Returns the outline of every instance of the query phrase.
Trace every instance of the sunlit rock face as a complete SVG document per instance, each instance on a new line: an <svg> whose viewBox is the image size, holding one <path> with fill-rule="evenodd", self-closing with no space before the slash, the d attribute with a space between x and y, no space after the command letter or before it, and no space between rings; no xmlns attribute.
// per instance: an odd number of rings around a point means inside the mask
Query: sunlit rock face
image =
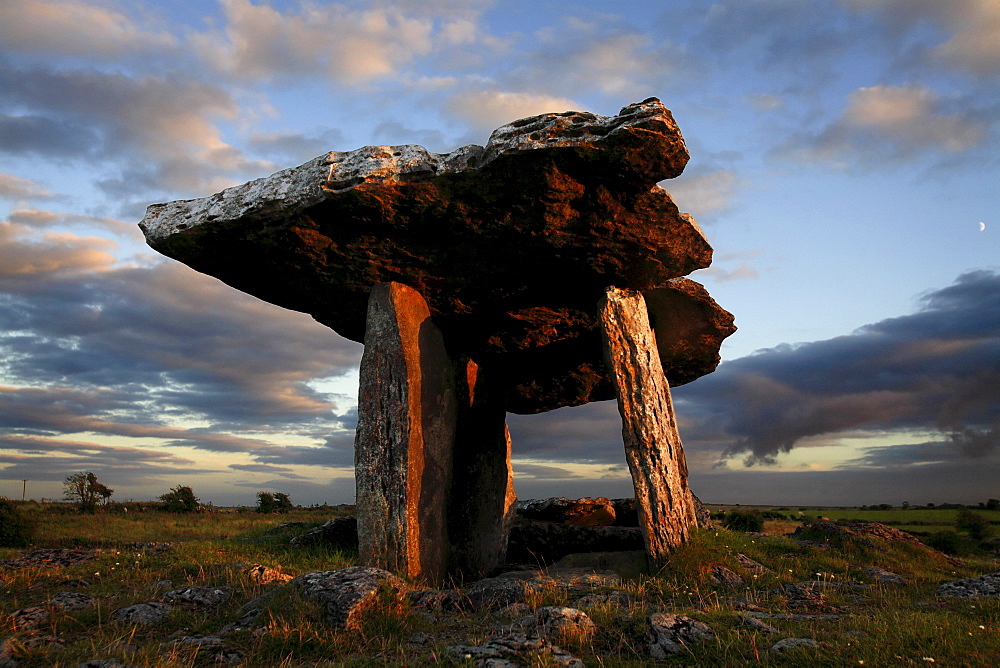
<svg viewBox="0 0 1000 668"><path fill-rule="evenodd" d="M414 287L425 299L452 355L465 355L502 376L508 411L527 414L615 397L603 361L595 307L608 285L640 290L646 296L664 370L671 385L683 384L714 370L721 341L735 330L731 318L696 282L678 278L710 264L712 250L695 221L679 209L658 182L681 174L689 155L671 113L654 97L608 117L581 112L544 115L518 120L495 130L486 146L466 146L448 154L434 154L419 146L370 147L322 155L302 165L204 198L152 205L140 224L152 248L259 298L310 315L349 339L363 341L368 295L375 284L392 281Z"/></svg>

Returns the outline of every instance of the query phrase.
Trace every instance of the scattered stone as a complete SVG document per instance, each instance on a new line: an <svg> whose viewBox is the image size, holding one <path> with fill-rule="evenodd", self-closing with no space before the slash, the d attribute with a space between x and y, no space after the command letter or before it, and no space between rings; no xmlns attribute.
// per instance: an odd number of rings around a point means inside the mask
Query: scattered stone
<svg viewBox="0 0 1000 668"><path fill-rule="evenodd" d="M243 574L254 584L262 585L271 584L276 582L281 583L287 582L294 578L291 575L282 573L278 570L259 564L254 564L243 570Z"/></svg>
<svg viewBox="0 0 1000 668"><path fill-rule="evenodd" d="M558 497L553 497L548 499L536 500L526 500L518 502L516 509L519 516L529 519L547 521L579 526L609 526L614 524L616 520L615 504L605 497L591 498L587 497L575 500Z"/></svg>
<svg viewBox="0 0 1000 668"><path fill-rule="evenodd" d="M771 647L771 651L777 654L781 654L791 650L807 648L818 648L822 646L818 641L808 638L786 638L777 642Z"/></svg>
<svg viewBox="0 0 1000 668"><path fill-rule="evenodd" d="M269 528L263 533L268 534L278 534L288 532L292 530L311 529L316 527L314 522L296 521L298 522L285 522Z"/></svg>
<svg viewBox="0 0 1000 668"><path fill-rule="evenodd" d="M1000 572L995 572L977 577L944 583L936 589L935 594L940 597L961 599L995 597L1000 596Z"/></svg>
<svg viewBox="0 0 1000 668"><path fill-rule="evenodd" d="M744 554L738 553L734 557L739 565L757 574L760 574L768 571L768 568Z"/></svg>
<svg viewBox="0 0 1000 668"><path fill-rule="evenodd" d="M715 565L710 568L709 577L714 584L733 588L745 587L745 583L742 577L730 569L720 565Z"/></svg>
<svg viewBox="0 0 1000 668"><path fill-rule="evenodd" d="M295 537L290 540L290 545L298 547L321 545L344 551L356 551L358 547L358 538L357 519L353 517L338 517L329 520L319 527L314 528L301 535Z"/></svg>
<svg viewBox="0 0 1000 668"><path fill-rule="evenodd" d="M251 608L242 615L239 620L224 625L219 631L219 635L226 635L243 631L252 630L261 616L262 610L258 608Z"/></svg>
<svg viewBox="0 0 1000 668"><path fill-rule="evenodd" d="M473 607L478 610L494 610L507 607L513 604L526 602L531 591L541 591L541 585L514 578L502 577L486 578L478 581L467 591L467 596Z"/></svg>
<svg viewBox="0 0 1000 668"><path fill-rule="evenodd" d="M170 590L174 588L173 582L169 580L162 580L152 584L151 588L155 590Z"/></svg>
<svg viewBox="0 0 1000 668"><path fill-rule="evenodd" d="M863 571L879 585L896 586L907 585L907 580L901 576L890 571L874 567L864 567Z"/></svg>
<svg viewBox="0 0 1000 668"><path fill-rule="evenodd" d="M763 633L772 634L778 634L782 632L779 629L755 617L748 615L740 615L738 619L743 624Z"/></svg>
<svg viewBox="0 0 1000 668"><path fill-rule="evenodd" d="M96 554L92 550L58 549L37 549L27 552L16 559L0 560L0 564L9 569L38 568L43 569L48 568L73 566L92 560Z"/></svg>
<svg viewBox="0 0 1000 668"><path fill-rule="evenodd" d="M574 668L583 668L583 662L544 638L517 632L498 636L478 645L466 645L450 646L445 649L445 653L448 658L460 661L472 660L477 667L503 668L523 665L519 660L534 656L544 658L552 665Z"/></svg>
<svg viewBox="0 0 1000 668"><path fill-rule="evenodd" d="M50 600L50 605L71 611L85 609L93 606L96 599L92 596L87 594L72 592L62 592L53 596Z"/></svg>
<svg viewBox="0 0 1000 668"><path fill-rule="evenodd" d="M535 622L542 636L561 642L569 641L578 642L589 640L596 633L597 627L587 614L579 609L559 606L547 606L538 609L535 614Z"/></svg>
<svg viewBox="0 0 1000 668"><path fill-rule="evenodd" d="M107 659L96 659L87 661L76 666L76 668L131 668L113 658L109 658Z"/></svg>
<svg viewBox="0 0 1000 668"><path fill-rule="evenodd" d="M223 638L216 636L184 636L172 641L170 645L180 646L188 648L195 648L199 650L219 650L225 648L226 642Z"/></svg>
<svg viewBox="0 0 1000 668"><path fill-rule="evenodd" d="M49 610L43 606L35 606L16 610L9 617L9 622L17 632L31 632L35 631L48 622L50 615Z"/></svg>
<svg viewBox="0 0 1000 668"><path fill-rule="evenodd" d="M144 603L140 603L120 608L113 613L113 617L114 621L129 623L145 626L155 625L163 621L170 612L172 607L167 603L159 602L148 602Z"/></svg>
<svg viewBox="0 0 1000 668"><path fill-rule="evenodd" d="M220 605L230 599L232 595L232 589L228 587L214 587L190 586L168 592L163 596L170 602L188 604L201 607L212 607Z"/></svg>
<svg viewBox="0 0 1000 668"><path fill-rule="evenodd" d="M634 596L626 592L616 590L606 593L595 593L586 595L578 599L574 603L574 607L580 608L609 607L628 607L637 601Z"/></svg>
<svg viewBox="0 0 1000 668"><path fill-rule="evenodd" d="M791 621L835 621L843 618L843 614L828 614L824 613L812 614L784 613L774 613L755 611L746 611L746 615L758 618Z"/></svg>
<svg viewBox="0 0 1000 668"><path fill-rule="evenodd" d="M370 567L356 566L338 570L308 573L295 578L289 583L301 589L304 598L317 602L324 610L327 622L336 628L359 629L363 613L382 603L384 595L401 600L407 586L402 580L390 572Z"/></svg>
<svg viewBox="0 0 1000 668"><path fill-rule="evenodd" d="M456 590L417 590L409 593L410 605L417 608L423 608L434 613L463 611L469 607L469 599Z"/></svg>
<svg viewBox="0 0 1000 668"><path fill-rule="evenodd" d="M651 656L655 659L662 660L682 653L695 643L714 638L714 632L708 625L687 616L665 613L655 613L649 617L647 636Z"/></svg>

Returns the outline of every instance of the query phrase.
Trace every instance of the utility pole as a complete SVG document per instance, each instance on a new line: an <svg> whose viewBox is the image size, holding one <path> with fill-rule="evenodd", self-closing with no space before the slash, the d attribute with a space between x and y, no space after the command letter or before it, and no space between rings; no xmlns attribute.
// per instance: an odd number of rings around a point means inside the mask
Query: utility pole
<svg viewBox="0 0 1000 668"><path fill-rule="evenodd" d="M26 501L25 500L26 494L26 484L27 480L23 478L22 483L23 481L22 496L22 502Z"/></svg>

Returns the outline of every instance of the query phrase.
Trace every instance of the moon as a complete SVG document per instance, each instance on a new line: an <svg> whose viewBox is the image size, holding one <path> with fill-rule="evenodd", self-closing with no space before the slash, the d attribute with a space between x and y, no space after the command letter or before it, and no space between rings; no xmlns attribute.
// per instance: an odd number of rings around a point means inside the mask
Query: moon
<svg viewBox="0 0 1000 668"><path fill-rule="evenodd" d="M984 222L980 221L979 224L979 229L981 232L986 230L986 225Z"/></svg>

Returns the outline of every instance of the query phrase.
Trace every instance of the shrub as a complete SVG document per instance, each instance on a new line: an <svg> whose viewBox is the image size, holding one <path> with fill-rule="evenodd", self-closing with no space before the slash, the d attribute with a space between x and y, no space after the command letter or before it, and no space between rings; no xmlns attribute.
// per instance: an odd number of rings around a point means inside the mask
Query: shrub
<svg viewBox="0 0 1000 668"><path fill-rule="evenodd" d="M764 519L762 515L759 511L751 510L733 510L726 513L722 521L723 527L732 531L753 532L759 532L763 530Z"/></svg>
<svg viewBox="0 0 1000 668"><path fill-rule="evenodd" d="M292 510L293 506L288 495L281 492L271 493L262 491L257 493L257 504L256 511L260 513L284 513Z"/></svg>
<svg viewBox="0 0 1000 668"><path fill-rule="evenodd" d="M978 542L981 542L987 539L990 529L988 520L981 514L968 510L962 510L957 513L955 524L956 528L968 534L970 538Z"/></svg>
<svg viewBox="0 0 1000 668"><path fill-rule="evenodd" d="M275 511L275 502L274 495L268 492L261 491L257 493L257 504L256 511L259 513L270 513Z"/></svg>
<svg viewBox="0 0 1000 668"><path fill-rule="evenodd" d="M16 503L0 496L0 547L26 547L32 543L35 532L35 525L30 519L24 516Z"/></svg>
<svg viewBox="0 0 1000 668"><path fill-rule="evenodd" d="M179 486L171 489L168 493L163 494L159 498L163 505L163 509L169 512L186 513L199 511L200 503L190 487L186 486Z"/></svg>
<svg viewBox="0 0 1000 668"><path fill-rule="evenodd" d="M970 539L953 531L942 531L933 534L924 539L925 544L943 553L955 556L971 555L975 550L975 547Z"/></svg>

